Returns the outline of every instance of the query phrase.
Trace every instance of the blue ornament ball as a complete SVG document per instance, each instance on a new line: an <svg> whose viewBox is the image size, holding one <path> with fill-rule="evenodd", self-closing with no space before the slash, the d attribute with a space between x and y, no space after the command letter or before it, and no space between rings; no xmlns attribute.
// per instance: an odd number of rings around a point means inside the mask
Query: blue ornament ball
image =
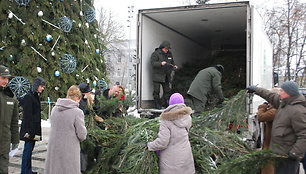
<svg viewBox="0 0 306 174"><path fill-rule="evenodd" d="M101 52L99 51L101 50L97 49L94 51L98 54Z"/></svg>
<svg viewBox="0 0 306 174"><path fill-rule="evenodd" d="M53 40L52 36L48 34L45 39L47 42L51 42Z"/></svg>
<svg viewBox="0 0 306 174"><path fill-rule="evenodd" d="M60 76L60 72L59 71L55 71L54 74L57 78L58 77Z"/></svg>
<svg viewBox="0 0 306 174"><path fill-rule="evenodd" d="M95 81L93 81L93 86L97 86L97 82Z"/></svg>

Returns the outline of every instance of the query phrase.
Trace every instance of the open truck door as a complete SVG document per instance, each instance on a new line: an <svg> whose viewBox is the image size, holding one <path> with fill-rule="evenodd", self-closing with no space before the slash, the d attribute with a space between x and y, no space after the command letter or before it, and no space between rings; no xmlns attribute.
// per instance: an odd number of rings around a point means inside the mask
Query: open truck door
<svg viewBox="0 0 306 174"><path fill-rule="evenodd" d="M265 33L261 17L254 8L250 6L249 2L232 2L230 3L223 3L173 7L165 8L147 9L139 10L138 17L137 50L138 63L136 67L137 69L137 107L138 111L145 115L153 116L153 113L160 114L162 110L153 109L153 92L152 71L150 62L150 58L153 51L164 40L170 41L174 60L181 69L186 68L198 70L197 68L203 69L216 63L223 64L214 60L221 57L224 60L225 72L223 79L239 90L244 89L250 85L257 85L269 89L273 86L272 81L273 77L272 66L272 48L268 38ZM255 115L257 110L257 106L264 101L259 97L255 96L248 100L246 107L249 114L249 129L250 135L248 138L253 141L257 141L259 134L259 127ZM193 80L197 72L193 72L178 83L185 83L187 87ZM178 92L187 93L188 89L184 89Z"/></svg>
<svg viewBox="0 0 306 174"><path fill-rule="evenodd" d="M254 7L253 5L249 10L248 14L249 18L247 28L248 39L247 43L250 51L247 55L249 55L247 59L247 86L252 85L257 85L264 88L268 89L272 89L273 85L273 57L272 46L264 30L264 25L262 21L262 18ZM247 109L249 113L249 127L250 139L254 141L254 145L258 146L262 142L263 136L263 132L262 127L258 121L256 115L257 109L259 105L265 102L262 98L256 95L250 94L250 97L248 101L248 107Z"/></svg>

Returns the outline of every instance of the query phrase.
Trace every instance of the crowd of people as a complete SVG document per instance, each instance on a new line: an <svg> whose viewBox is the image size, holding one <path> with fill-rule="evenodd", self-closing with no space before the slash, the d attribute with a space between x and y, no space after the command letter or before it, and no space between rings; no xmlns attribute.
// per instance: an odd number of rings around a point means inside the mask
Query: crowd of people
<svg viewBox="0 0 306 174"><path fill-rule="evenodd" d="M119 101L123 101L125 98L124 86L116 85L105 90L99 89L96 92L94 101L93 92L88 83L80 83L78 86L74 85L69 88L67 92L66 98L59 98L56 102L50 114L51 130L48 145L47 156L45 166L45 173L54 174L81 173L80 152L81 152L80 143L86 139L87 131L84 120L85 116L92 114L99 105L97 98L103 96L107 99L118 98ZM32 174L37 172L32 171L32 154L36 141L42 141L41 112L41 95L46 87L46 82L43 78L38 77L33 80L32 86L25 96L17 100L10 88L8 86L9 80L12 76L8 68L0 64L0 141L1 145L0 152L0 174L8 174L9 154L10 150L18 148L20 140L24 141L21 169L21 174ZM122 116L124 112L122 102L118 102L116 113L112 116ZM19 131L18 119L19 121L19 107L22 107L22 121ZM103 122L104 119L94 114L96 122Z"/></svg>

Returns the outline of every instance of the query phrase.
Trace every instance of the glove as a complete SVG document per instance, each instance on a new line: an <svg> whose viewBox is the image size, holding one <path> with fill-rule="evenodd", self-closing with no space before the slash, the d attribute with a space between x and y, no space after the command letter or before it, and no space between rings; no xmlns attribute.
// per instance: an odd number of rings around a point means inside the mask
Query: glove
<svg viewBox="0 0 306 174"><path fill-rule="evenodd" d="M297 161L301 159L294 153L289 152L288 156L288 160L289 159Z"/></svg>
<svg viewBox="0 0 306 174"><path fill-rule="evenodd" d="M12 144L12 150L18 148L19 144L20 143L15 143L17 144Z"/></svg>
<svg viewBox="0 0 306 174"><path fill-rule="evenodd" d="M245 89L249 92L247 93L254 93L255 92L257 87L253 85L250 86Z"/></svg>
<svg viewBox="0 0 306 174"><path fill-rule="evenodd" d="M160 150L158 150L156 151L155 152L159 157L160 155Z"/></svg>
<svg viewBox="0 0 306 174"><path fill-rule="evenodd" d="M216 106L217 108L221 108L225 105L221 103L219 104L217 104Z"/></svg>
<svg viewBox="0 0 306 174"><path fill-rule="evenodd" d="M219 99L217 103L218 104L222 104L224 102L224 98L220 99Z"/></svg>

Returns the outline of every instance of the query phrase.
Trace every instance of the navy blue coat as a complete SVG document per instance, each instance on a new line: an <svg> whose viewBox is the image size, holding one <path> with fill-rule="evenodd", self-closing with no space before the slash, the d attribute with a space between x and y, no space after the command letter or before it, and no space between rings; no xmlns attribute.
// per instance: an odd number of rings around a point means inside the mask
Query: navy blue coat
<svg viewBox="0 0 306 174"><path fill-rule="evenodd" d="M24 97L21 101L20 104L22 106L23 110L23 116L20 133L20 140L28 141L33 139L35 135L42 136L41 125L41 108L40 99L38 93L36 92L29 91ZM27 132L30 136L31 137L27 138L24 137Z"/></svg>

